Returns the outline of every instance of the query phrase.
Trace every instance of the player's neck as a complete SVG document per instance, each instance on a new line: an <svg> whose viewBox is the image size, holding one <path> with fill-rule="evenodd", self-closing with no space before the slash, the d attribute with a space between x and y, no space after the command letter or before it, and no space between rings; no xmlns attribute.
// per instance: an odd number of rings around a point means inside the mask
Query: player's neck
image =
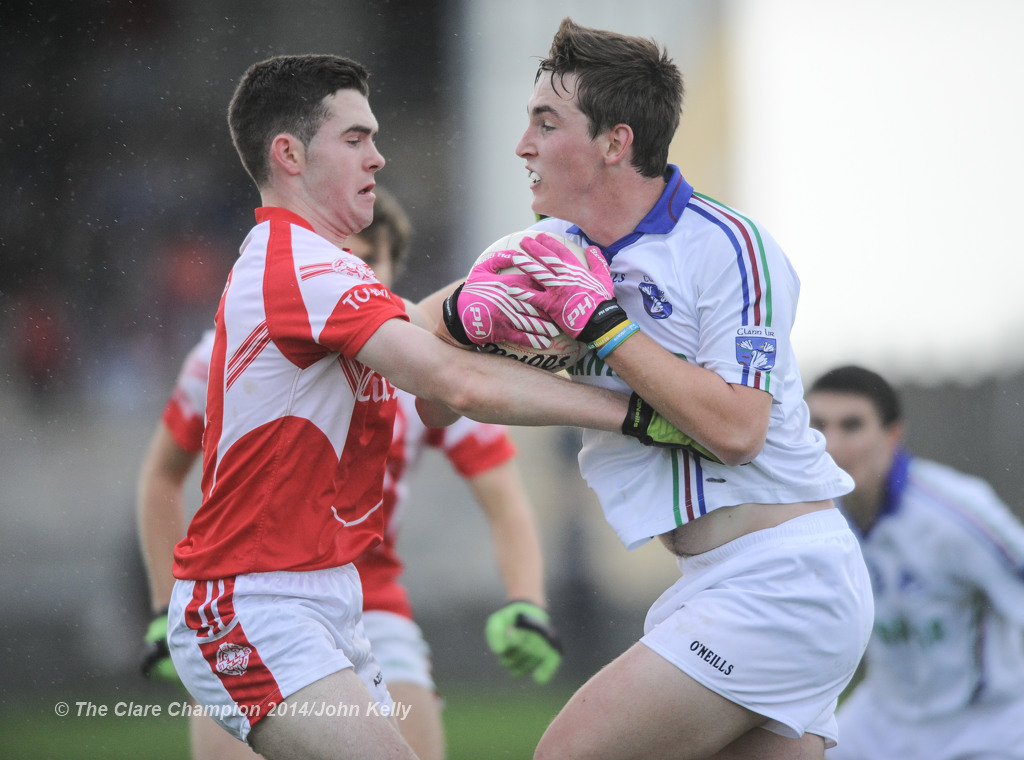
<svg viewBox="0 0 1024 760"><path fill-rule="evenodd" d="M355 234L359 231L347 228L340 225L337 220L331 218L329 214L325 213L323 208L306 195L292 191L290 187L283 190L272 187L261 188L261 199L262 205L284 208L298 215L312 226L313 230L319 235L340 248L344 248L346 241L350 235Z"/></svg>
<svg viewBox="0 0 1024 760"><path fill-rule="evenodd" d="M665 181L660 178L645 178L634 172L619 181L608 183L603 192L595 193L582 218L574 221L587 235L589 239L603 246L609 246L632 232L658 202L665 188Z"/></svg>

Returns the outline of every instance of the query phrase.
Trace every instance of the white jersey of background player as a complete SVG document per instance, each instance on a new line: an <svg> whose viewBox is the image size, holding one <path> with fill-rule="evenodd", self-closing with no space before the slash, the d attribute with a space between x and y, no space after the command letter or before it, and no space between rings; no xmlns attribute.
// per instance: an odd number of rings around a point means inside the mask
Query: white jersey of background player
<svg viewBox="0 0 1024 760"><path fill-rule="evenodd" d="M823 430L834 458L854 475L858 488L840 503L858 534L872 580L875 603L875 626L866 656L865 677L837 713L842 741L828 760L996 758L1024 758L1024 528L986 482L938 463L911 456L898 445L902 433L898 401L890 386L876 374L859 367L841 367L823 375L807 393L814 426Z"/></svg>

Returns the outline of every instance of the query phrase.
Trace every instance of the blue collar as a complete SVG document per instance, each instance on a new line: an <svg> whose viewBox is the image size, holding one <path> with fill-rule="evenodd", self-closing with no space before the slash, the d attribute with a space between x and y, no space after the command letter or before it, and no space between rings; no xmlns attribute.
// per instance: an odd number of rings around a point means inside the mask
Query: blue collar
<svg viewBox="0 0 1024 760"><path fill-rule="evenodd" d="M616 241L608 247L600 247L608 262L621 249L631 244L645 234L666 234L672 230L681 217L693 193L693 188L683 177L677 166L669 164L663 176L666 186L658 201L632 232ZM566 230L571 234L580 234L590 245L596 245L576 224Z"/></svg>
<svg viewBox="0 0 1024 760"><path fill-rule="evenodd" d="M882 506L876 517L876 522L883 516L895 513L898 509L908 481L908 471L912 456L904 449L898 448L895 453L893 462L889 472L885 496Z"/></svg>
<svg viewBox="0 0 1024 760"><path fill-rule="evenodd" d="M913 457L905 450L898 447L894 454L893 461L886 479L886 485L882 504L874 516L870 525L863 532L854 520L848 519L851 529L860 537L867 537L881 521L899 511L903 495L909 481L909 467ZM842 497L836 500L838 506L842 509Z"/></svg>

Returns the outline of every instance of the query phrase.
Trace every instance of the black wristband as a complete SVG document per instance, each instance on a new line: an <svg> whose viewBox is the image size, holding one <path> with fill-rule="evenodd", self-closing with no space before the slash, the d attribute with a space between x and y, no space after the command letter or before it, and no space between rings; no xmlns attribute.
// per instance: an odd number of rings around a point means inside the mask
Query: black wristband
<svg viewBox="0 0 1024 760"><path fill-rule="evenodd" d="M618 325L629 321L628 317L615 298L608 300L601 302L579 334L577 340L590 344Z"/></svg>
<svg viewBox="0 0 1024 760"><path fill-rule="evenodd" d="M632 392L628 402L628 410L620 431L625 435L639 439L645 445L650 445L651 439L647 431L654 409L642 399L637 393Z"/></svg>
<svg viewBox="0 0 1024 760"><path fill-rule="evenodd" d="M466 282L462 282L455 291L444 300L442 310L442 317L446 328L451 336L461 344L468 346L476 345L469 339L458 313L458 299Z"/></svg>

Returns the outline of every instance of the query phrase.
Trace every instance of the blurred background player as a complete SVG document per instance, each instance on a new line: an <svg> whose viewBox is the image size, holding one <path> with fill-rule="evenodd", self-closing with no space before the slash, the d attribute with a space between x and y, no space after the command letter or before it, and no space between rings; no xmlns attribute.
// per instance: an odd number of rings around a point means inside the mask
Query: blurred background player
<svg viewBox="0 0 1024 760"><path fill-rule="evenodd" d="M398 727L421 760L440 760L445 754L441 706L431 674L429 648L414 620L407 591L399 580L403 567L395 542L408 497L408 479L426 447L440 450L464 479L489 520L497 562L509 602L489 617L486 627L487 642L514 675L531 673L538 683L547 683L560 663L559 645L546 611L541 550L530 504L517 469L515 447L505 427L462 418L446 428L429 429L419 420L411 394L400 392L392 445L388 456L383 507L387 526L383 541L356 560L364 595L364 627L394 700L411 708ZM185 532L184 483L202 449L206 392L213 333L209 330L187 356L141 467L138 492L139 531L155 619L146 638L151 645L145 667L148 676L178 681L165 646L166 610L174 580L170 572L173 548ZM389 288L400 272L411 232L408 218L394 197L378 185L372 225L347 240L348 249L372 267L379 280ZM228 735L208 716L190 720L193 758L252 758L252 750Z"/></svg>
<svg viewBox="0 0 1024 760"><path fill-rule="evenodd" d="M865 675L838 711L841 744L828 753L829 760L875 760L887 758L938 760L1024 758L1024 527L986 482L938 463L912 456L902 447L903 423L900 400L888 382L875 372L858 366L843 366L827 372L814 382L807 394L812 426L824 433L831 456L855 479L855 490L840 499L840 506L858 535L871 576L875 602L875 626L865 657Z"/></svg>

